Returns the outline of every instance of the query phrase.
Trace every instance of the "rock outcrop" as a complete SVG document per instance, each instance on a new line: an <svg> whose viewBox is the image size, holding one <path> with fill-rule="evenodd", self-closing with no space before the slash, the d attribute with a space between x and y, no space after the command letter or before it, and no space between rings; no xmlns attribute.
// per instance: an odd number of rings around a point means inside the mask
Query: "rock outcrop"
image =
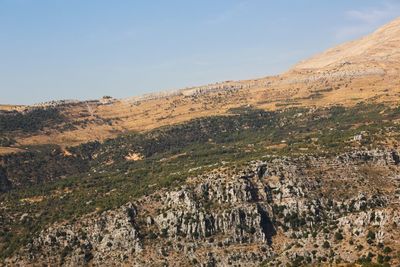
<svg viewBox="0 0 400 267"><path fill-rule="evenodd" d="M254 161L245 166L220 169L189 179L186 184L172 191L162 190L138 200L134 203L128 203L118 209L89 215L79 220L53 225L33 239L31 243L7 262L11 265L42 264L73 266L88 264L98 266L127 264L137 266L243 266L333 263L352 263L360 259L368 259L368 253L381 254L382 247L389 247L385 260L396 264L399 260L393 257L399 248L400 226L399 195L392 189L398 187L400 173L398 152L394 150L362 150L342 154L335 157L323 157L303 156L295 158L268 158L264 161ZM344 194L339 190L343 186L352 188L350 194ZM380 170L379 175L374 175L376 169Z"/></svg>

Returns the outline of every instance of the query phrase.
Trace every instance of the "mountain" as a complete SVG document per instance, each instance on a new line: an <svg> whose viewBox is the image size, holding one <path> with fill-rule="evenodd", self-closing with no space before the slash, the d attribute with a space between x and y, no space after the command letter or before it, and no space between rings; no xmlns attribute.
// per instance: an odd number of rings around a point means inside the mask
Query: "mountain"
<svg viewBox="0 0 400 267"><path fill-rule="evenodd" d="M147 95L125 99L105 98L93 101L68 101L45 103L33 107L17 106L15 110L29 110L42 106L53 107L65 117L65 122L41 131L17 134L17 141L21 145L56 143L63 146L75 145L92 140L104 140L128 131L146 131L160 126L180 123L198 117L227 114L229 109L246 105L267 110L273 110L291 107L331 106L340 103L347 106L351 106L363 101L379 103L395 103L399 93L399 58L400 49L399 18L368 36L355 41L338 46L312 58L299 63L287 72L276 76L244 81L230 81L174 91ZM12 106L3 106L3 110L12 110ZM12 150L3 148L5 152Z"/></svg>
<svg viewBox="0 0 400 267"><path fill-rule="evenodd" d="M400 120L399 91L400 19L396 19L368 36L339 46L302 62L280 75L244 81L230 81L125 99L117 99L107 96L99 100L83 101L58 101L30 106L1 106L0 112L0 266L32 265L69 266L91 265L96 266L278 266L329 265L396 266L400 264L400 190Z"/></svg>
<svg viewBox="0 0 400 267"><path fill-rule="evenodd" d="M400 53L399 55L400 29L400 19L396 19L369 35L361 39L346 43L334 48L328 50L307 60L298 63L293 69L298 71L305 70L312 70L333 69L337 68L344 64L355 65L359 68L368 68L368 66L381 66L383 70L388 71L398 69Z"/></svg>

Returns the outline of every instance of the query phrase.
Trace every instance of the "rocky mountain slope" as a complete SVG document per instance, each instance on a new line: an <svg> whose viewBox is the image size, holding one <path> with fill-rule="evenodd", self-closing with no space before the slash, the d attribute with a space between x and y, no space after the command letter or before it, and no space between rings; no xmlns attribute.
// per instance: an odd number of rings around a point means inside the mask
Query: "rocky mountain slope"
<svg viewBox="0 0 400 267"><path fill-rule="evenodd" d="M261 162L252 162L243 168L223 168L192 178L177 190L167 191L162 190L122 206L115 210L89 215L75 222L57 223L42 232L35 238L16 256L7 262L11 264L32 264L39 261L52 265L78 266L90 263L94 265L177 266L201 265L206 266L257 266L261 264L269 265L333 263L349 263L377 256L383 262L400 263L394 256L399 247L400 233L398 226L400 222L400 212L398 208L400 191L394 189L400 185L400 158L397 151L362 150L343 154L332 158L307 156L295 158L271 158ZM28 215L24 215L21 220L34 220ZM353 187L350 193L344 187Z"/></svg>
<svg viewBox="0 0 400 267"><path fill-rule="evenodd" d="M388 266L399 264L399 163L400 109L374 104L363 104L352 108L336 107L320 109L290 109L272 112L248 109L231 110L232 116L209 117L139 135L135 134L108 140L104 143L94 142L62 150L56 147L38 147L35 152L14 154L2 158L2 193L0 197L0 252L6 266L39 264L73 266L79 265L190 266L234 266L332 264L358 263L367 265L373 262Z"/></svg>
<svg viewBox="0 0 400 267"><path fill-rule="evenodd" d="M347 106L352 106L363 101L371 101L378 103L396 104L400 92L399 63L400 47L399 36L400 20L397 19L368 36L329 50L322 54L300 63L286 73L275 76L243 81L230 81L174 91L147 95L125 99L115 99L108 97L94 101L66 101L45 103L31 107L23 106L3 106L0 119L6 120L12 110L24 114L29 110L44 107L55 107L63 116L64 122L55 127L47 127L35 132L14 131L12 135L16 140L16 144L12 147L3 146L0 153L20 149L27 145L55 143L64 146L75 145L92 140L104 140L128 131L146 131L160 126L181 123L192 119L206 116L227 114L229 109L245 105L249 105L267 110L273 110L291 107L331 106L340 103Z"/></svg>
<svg viewBox="0 0 400 267"><path fill-rule="evenodd" d="M358 40L353 41L328 50L325 52L297 64L292 70L296 71L305 70L315 70L319 71L330 68L336 68L342 65L352 65L356 64L358 70L365 67L374 65L377 66L382 65L387 70L391 68L395 69L399 64L400 54L397 48L400 41L400 18L398 18L369 35Z"/></svg>
<svg viewBox="0 0 400 267"><path fill-rule="evenodd" d="M311 265L366 266L400 266L400 126L399 85L400 23L398 19L365 38L343 45L300 63L287 72L277 76L245 81L229 81L205 86L118 100L108 97L93 101L66 101L46 103L31 107L21 106L4 106L0 111L0 266L307 266Z"/></svg>

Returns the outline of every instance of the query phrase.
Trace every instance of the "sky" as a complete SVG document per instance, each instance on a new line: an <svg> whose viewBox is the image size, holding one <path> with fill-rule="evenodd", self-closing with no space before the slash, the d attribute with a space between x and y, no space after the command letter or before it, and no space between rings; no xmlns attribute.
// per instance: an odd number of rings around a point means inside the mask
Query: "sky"
<svg viewBox="0 0 400 267"><path fill-rule="evenodd" d="M247 79L277 74L286 70L299 61L340 43L365 35L400 15L400 0L185 0L0 0L0 104L32 104L50 100L71 99L96 99L106 95L121 98L152 92L175 89L221 81Z"/></svg>

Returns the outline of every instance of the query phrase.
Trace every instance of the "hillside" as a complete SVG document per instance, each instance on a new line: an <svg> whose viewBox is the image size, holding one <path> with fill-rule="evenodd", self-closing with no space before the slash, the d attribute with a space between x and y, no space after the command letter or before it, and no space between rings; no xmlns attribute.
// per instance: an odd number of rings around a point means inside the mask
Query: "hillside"
<svg viewBox="0 0 400 267"><path fill-rule="evenodd" d="M123 99L105 97L99 100L50 102L32 106L2 106L0 114L0 266L83 266L333 266L396 266L400 264L400 108L399 104L400 82L400 18L364 38L339 46L298 64L281 75L245 81L228 81L204 86Z"/></svg>
<svg viewBox="0 0 400 267"><path fill-rule="evenodd" d="M128 131L146 131L160 126L178 123L205 116L227 114L228 109L247 105L268 110L283 109L289 107L329 106L339 104L351 106L363 101L370 101L378 103L396 104L400 91L399 87L400 23L397 19L368 36L329 50L308 60L303 61L284 74L277 76L245 81L232 81L162 93L124 99L104 99L97 101L69 102L45 104L41 106L55 106L65 117L65 122L62 128L49 127L39 132L17 134L16 139L20 145L42 144L55 143L63 146L74 145L91 140L103 140ZM35 107L17 106L17 110L31 109ZM11 110L12 106L5 106L1 109Z"/></svg>
<svg viewBox="0 0 400 267"><path fill-rule="evenodd" d="M338 67L342 64L355 65L359 68L361 68L374 65L377 66L381 65L386 71L395 70L399 67L399 62L400 54L398 50L400 39L400 18L395 20L382 27L373 33L365 37L339 46L328 50L321 54L317 55L294 66L293 70L297 71L306 70L312 70L333 69Z"/></svg>

